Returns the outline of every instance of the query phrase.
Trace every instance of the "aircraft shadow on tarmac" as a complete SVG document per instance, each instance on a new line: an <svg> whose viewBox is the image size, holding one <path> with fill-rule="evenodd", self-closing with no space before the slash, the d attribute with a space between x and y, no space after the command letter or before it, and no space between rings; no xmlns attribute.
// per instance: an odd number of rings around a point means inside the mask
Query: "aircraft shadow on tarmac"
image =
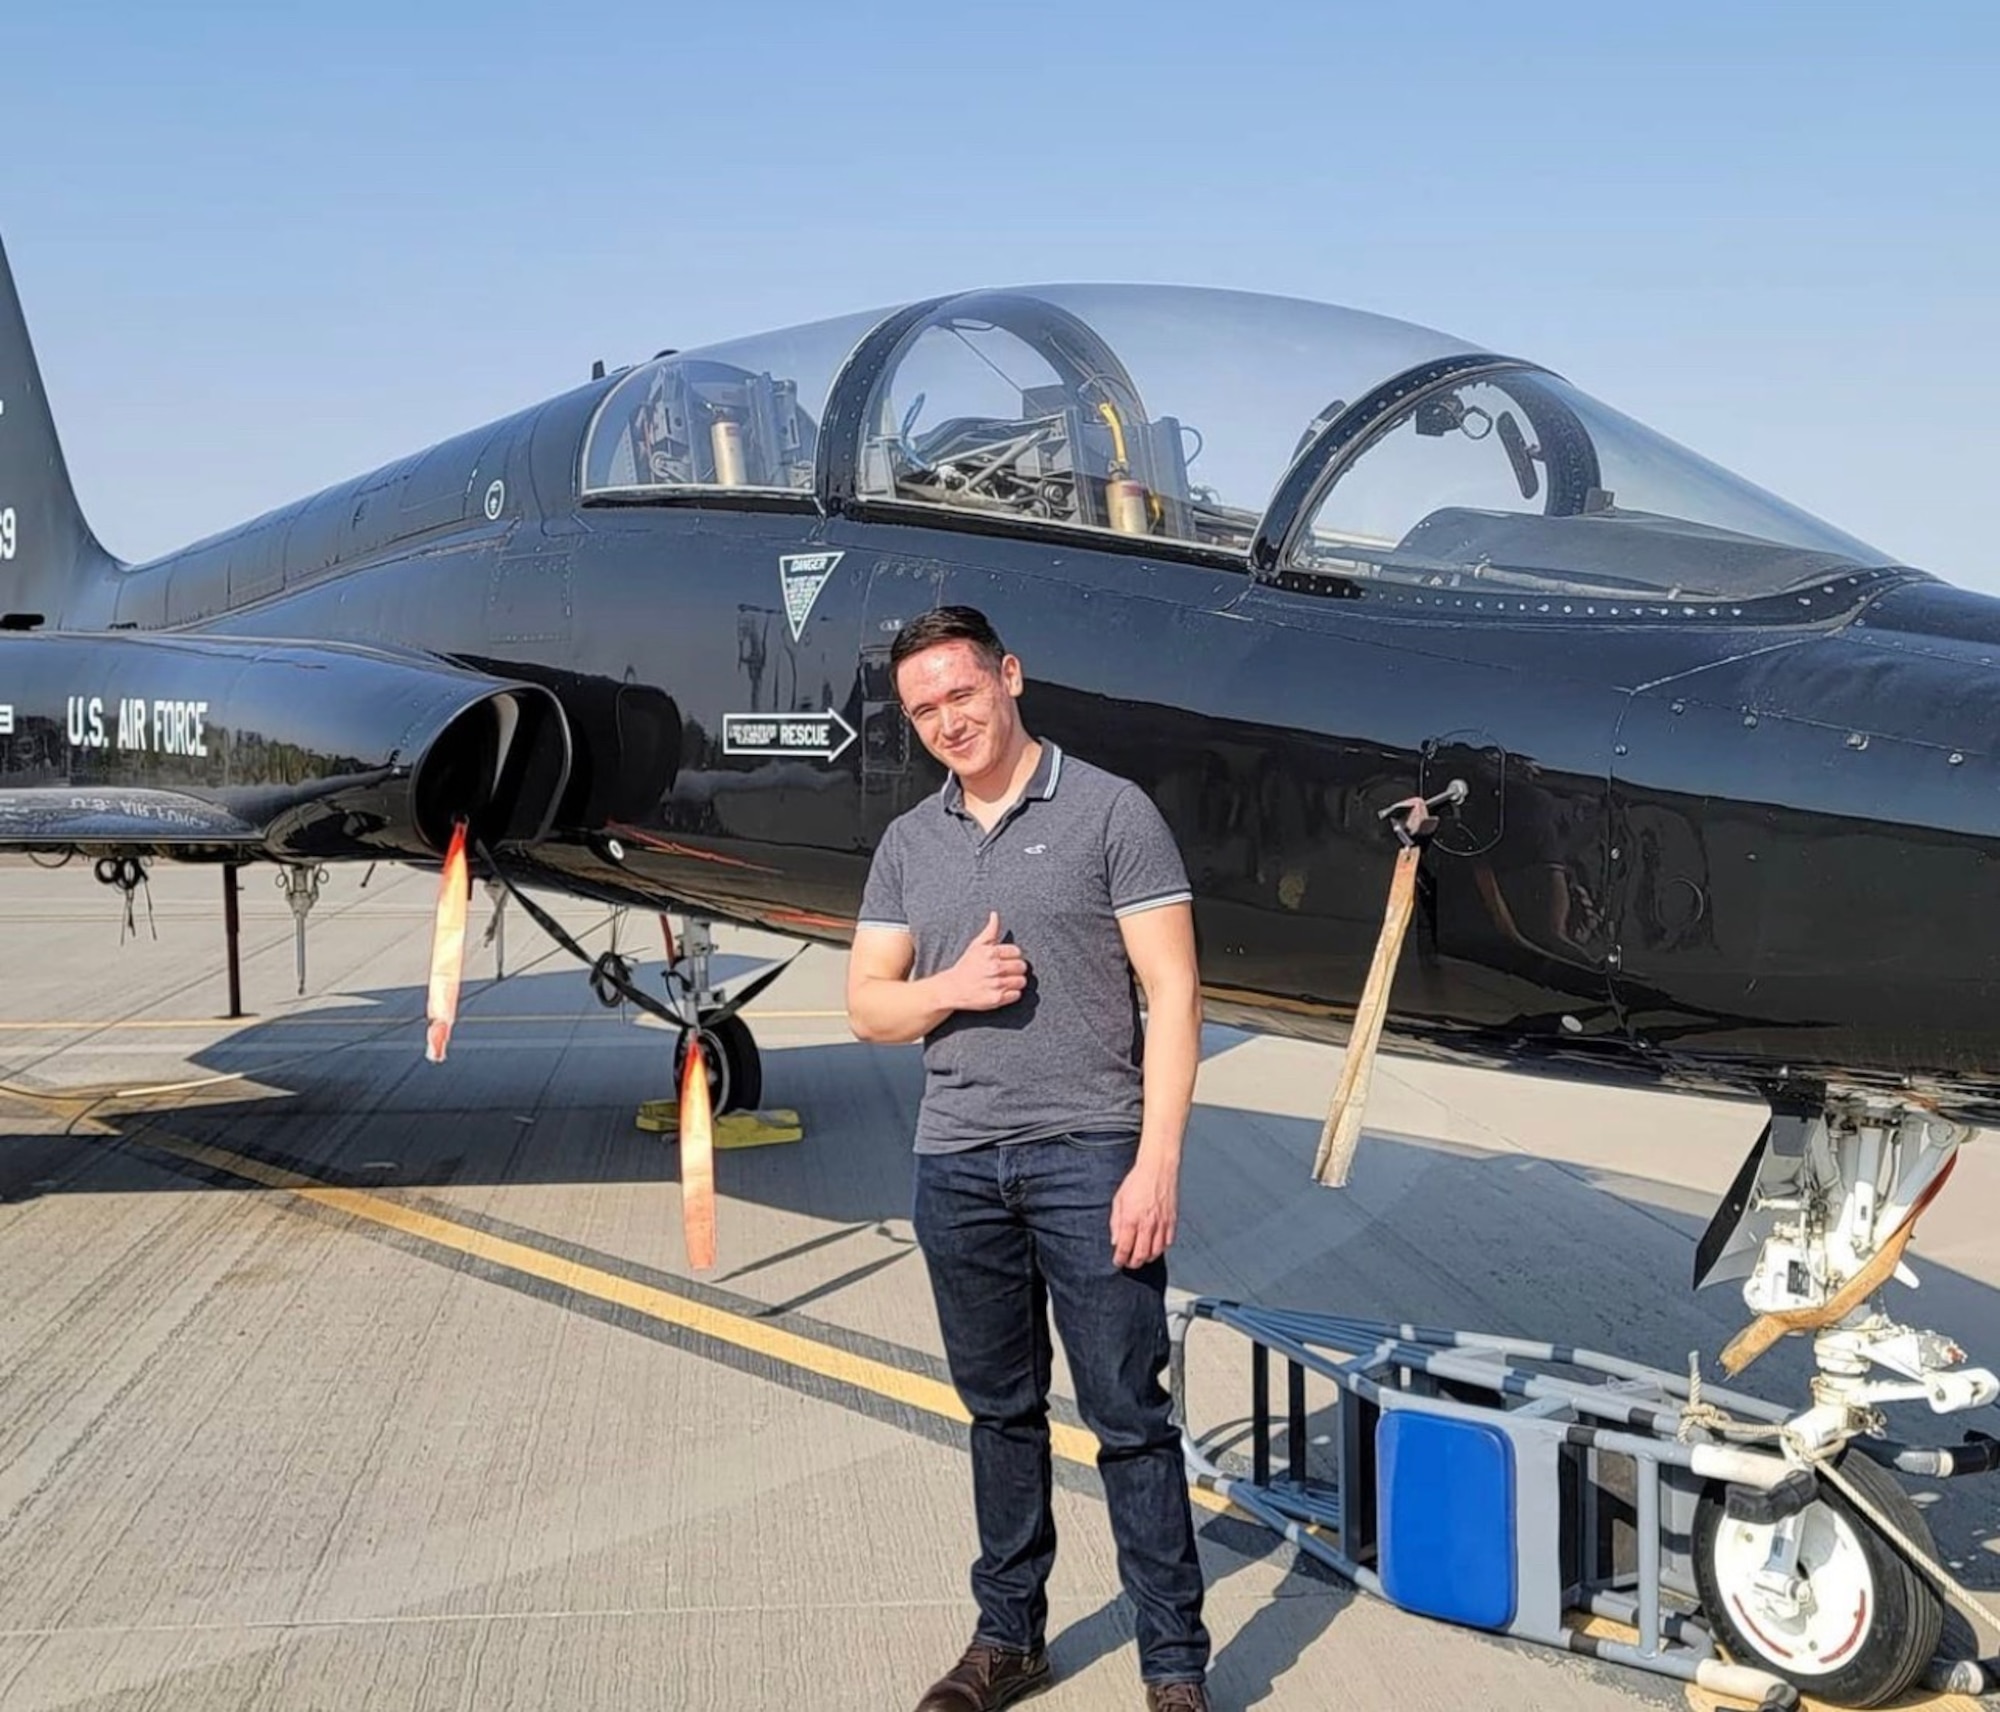
<svg viewBox="0 0 2000 1712"><path fill-rule="evenodd" d="M675 1139L636 1127L637 1107L671 1091L672 1035L579 1003L572 971L469 984L445 1064L424 1062L421 987L367 990L348 1004L246 1024L196 1055L176 1080L239 1076L178 1095L68 1108L95 1139L51 1134L46 1112L24 1125L0 1102L0 1202L64 1192L118 1193L229 1183L167 1170L149 1138L171 1137L293 1167L332 1185L418 1194L482 1185L671 1185L679 1176ZM1681 1370L1697 1350L1706 1370L1745 1317L1734 1289L1688 1290L1691 1251L1705 1219L1685 1192L1524 1155L1370 1130L1346 1190L1307 1193L1317 1122L1201 1103L1191 1123L1173 1280L1180 1288L1242 1300L1560 1340ZM766 1000L764 1104L804 1114L804 1143L725 1152L716 1159L724 1234L721 1288L806 1249L865 1231L896 1238L895 1249L771 1310L833 1312L840 1291L891 1265L916 1264L908 1233L911 1128L922 1083L917 1049L787 1040L780 998ZM1941 1548L1971 1587L2000 1589L2000 1512L1992 1482L1914 1483ZM1331 1597L1275 1601L1230 1640L1233 1667L1267 1686L1344 1604L1336 1579L1303 1561L1287 1577ZM1968 1329L2000 1325L2000 1290L1917 1255L1929 1322ZM730 1253L730 1202L802 1216L815 1234L799 1246ZM1130 1613L1116 1601L1067 1629L1056 1646L1066 1672L1128 1642ZM1779 1399L1803 1398L1811 1369L1804 1342L1793 1338L1761 1359L1743 1387ZM1203 1536L1237 1560L1290 1550L1247 1520L1212 1516ZM1918 1443L1958 1438L1920 1408L1892 1411L1891 1429ZM1241 1417L1245 1395L1192 1400L1196 1427ZM715 977L724 986L756 964L718 956ZM1204 1037L1207 1057L1247 1037L1215 1027ZM821 1037L839 1021L820 1017L810 1025Z"/></svg>

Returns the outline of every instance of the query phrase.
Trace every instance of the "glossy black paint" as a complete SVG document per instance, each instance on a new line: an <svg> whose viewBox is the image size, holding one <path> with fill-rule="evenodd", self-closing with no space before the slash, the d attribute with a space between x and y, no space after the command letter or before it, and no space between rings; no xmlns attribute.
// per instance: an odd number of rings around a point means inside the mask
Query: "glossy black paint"
<svg viewBox="0 0 2000 1712"><path fill-rule="evenodd" d="M0 633L0 679L8 686L11 731L0 738L0 828L9 842L240 860L247 850L294 860L441 857L458 816L487 841L536 841L552 824L569 772L568 733L558 698L530 682L497 680L430 657L355 645L270 643L211 635L144 638L124 634Z"/></svg>
<svg viewBox="0 0 2000 1712"><path fill-rule="evenodd" d="M982 606L1026 665L1032 728L1144 785L1166 814L1190 865L1211 1015L1315 1038L1343 1038L1375 943L1394 847L1377 811L1462 776L1471 794L1433 843L1394 995L1390 1045L1448 1056L1771 1094L1832 1079L1910 1086L1972 1116L2000 1112L2000 604L1897 569L1836 578L1805 593L1723 605L1459 594L1275 572L1279 551L1363 423L1329 424L1288 478L1259 532L1261 575L1210 552L1106 537L1025 537L986 520L859 503L843 442L897 326L859 350L828 411L816 495L579 504L582 434L614 375L150 565L115 567L84 537L32 591L44 628L0 641L0 674L26 659L22 730L0 745L0 794L174 791L228 818L178 841L86 818L0 844L429 858L451 812L474 812L511 877L634 904L680 907L839 943L850 931L870 853L887 822L941 783L898 712L886 654L897 625L939 601ZM73 695L206 700L231 766L121 760L74 744L56 723ZM420 757L496 694L514 695L532 728L498 786L466 764L427 794ZM832 758L732 753L726 715L835 715L855 738ZM787 622L779 559L809 552L841 555L796 639ZM276 813L257 792L300 792ZM302 799L333 782L323 812Z"/></svg>

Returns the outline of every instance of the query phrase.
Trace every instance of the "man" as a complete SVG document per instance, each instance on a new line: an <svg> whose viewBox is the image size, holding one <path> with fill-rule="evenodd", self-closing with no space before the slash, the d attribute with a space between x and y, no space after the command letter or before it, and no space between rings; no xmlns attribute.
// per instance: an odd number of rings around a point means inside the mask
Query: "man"
<svg viewBox="0 0 2000 1712"><path fill-rule="evenodd" d="M905 625L891 647L891 669L905 716L951 776L942 793L893 822L874 858L850 960L846 999L853 1032L867 1041L925 1041L926 1083L917 1127L914 1211L954 1384L968 1412L979 1553L970 1577L980 1619L965 1655L921 1700L917 1712L988 1712L1047 1686L1045 1585L1055 1556L1049 1429L1050 1308L1071 1367L1081 1414L1095 1436L1122 1581L1137 1610L1136 1632L1148 1712L1208 1712L1203 1594L1184 1467L1161 1376L1168 1357L1165 1252L1175 1236L1180 1155L1197 1065L1201 1015L1188 878L1164 821L1140 789L1031 737L1019 717L1022 669L976 609L941 607ZM1142 1031L1133 975L1145 992L1150 1024Z"/></svg>

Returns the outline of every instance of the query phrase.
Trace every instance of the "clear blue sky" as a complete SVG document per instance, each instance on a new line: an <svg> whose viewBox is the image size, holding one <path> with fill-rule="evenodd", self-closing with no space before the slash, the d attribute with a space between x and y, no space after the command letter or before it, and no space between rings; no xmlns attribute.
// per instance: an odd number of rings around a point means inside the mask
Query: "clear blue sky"
<svg viewBox="0 0 2000 1712"><path fill-rule="evenodd" d="M590 365L962 285L1065 278L1169 280L1277 291L1400 315L1554 367L1586 389L1913 564L2000 593L2000 352L1993 332L2000 271L2000 5L1916 0L1893 5L1366 3L834 4L592 6L352 1L329 7L73 0L12 10L0 30L0 219L80 492L108 547L146 557L572 384Z"/></svg>

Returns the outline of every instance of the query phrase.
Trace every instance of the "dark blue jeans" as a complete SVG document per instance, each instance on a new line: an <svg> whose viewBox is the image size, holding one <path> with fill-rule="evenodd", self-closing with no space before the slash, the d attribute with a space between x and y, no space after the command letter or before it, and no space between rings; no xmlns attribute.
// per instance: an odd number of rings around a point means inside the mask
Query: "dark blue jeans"
<svg viewBox="0 0 2000 1712"><path fill-rule="evenodd" d="M1081 1416L1100 1444L1098 1460L1123 1584L1134 1605L1141 1676L1150 1683L1204 1677L1211 1646L1201 1616L1203 1593L1183 1458L1161 1376L1168 1360L1164 1259L1130 1271L1113 1265L1109 1219L1112 1198L1137 1157L1136 1135L1083 1132L1047 1140L917 1158L913 1224L928 1266L952 1380L971 1418L971 1458L980 1549L970 1580L980 1614L977 1639L1021 1650L1044 1642L1047 1581L1056 1551L1047 1402L1051 1373L1050 1308L1073 1375Z"/></svg>

